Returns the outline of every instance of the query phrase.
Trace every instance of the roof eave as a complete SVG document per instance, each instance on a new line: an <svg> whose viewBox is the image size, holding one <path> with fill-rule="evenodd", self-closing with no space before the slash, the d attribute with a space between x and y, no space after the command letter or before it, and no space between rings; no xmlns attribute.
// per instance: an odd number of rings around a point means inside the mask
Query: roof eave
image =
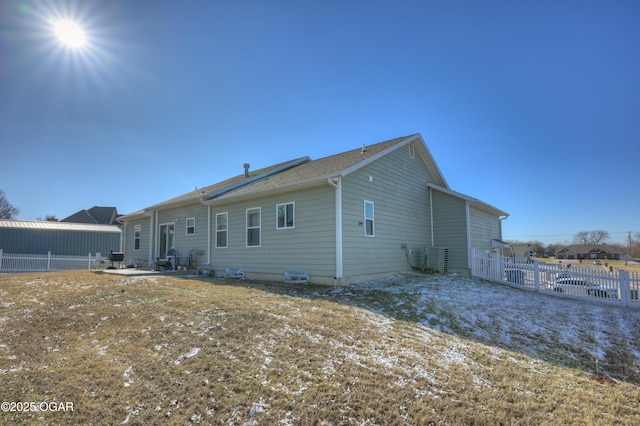
<svg viewBox="0 0 640 426"><path fill-rule="evenodd" d="M499 216L504 216L508 217L510 215L508 213L497 208L487 203L475 198L452 190L432 183L428 183L426 187L432 188L439 191L447 194L464 200L473 206L479 209L494 215Z"/></svg>

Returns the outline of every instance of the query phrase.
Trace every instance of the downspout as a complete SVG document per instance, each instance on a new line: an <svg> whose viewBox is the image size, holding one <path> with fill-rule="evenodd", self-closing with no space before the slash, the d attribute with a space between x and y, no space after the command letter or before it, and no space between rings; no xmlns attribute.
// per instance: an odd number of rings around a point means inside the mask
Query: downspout
<svg viewBox="0 0 640 426"><path fill-rule="evenodd" d="M211 207L212 206L208 205L208 229L207 246L208 250L207 255L207 268L211 263Z"/></svg>
<svg viewBox="0 0 640 426"><path fill-rule="evenodd" d="M126 235L127 235L126 231L127 227L127 223L126 222L123 224L120 242L120 251L124 253L126 252Z"/></svg>
<svg viewBox="0 0 640 426"><path fill-rule="evenodd" d="M335 279L337 280L343 278L343 260L342 227L342 191L341 178L337 177L335 183L333 178L328 178L328 183L336 189L335 193L336 225L336 270Z"/></svg>
<svg viewBox="0 0 640 426"><path fill-rule="evenodd" d="M502 232L502 221L508 219L509 215L504 216L506 217L499 217L499 225L500 223L499 230L499 238L502 242L503 241Z"/></svg>
<svg viewBox="0 0 640 426"><path fill-rule="evenodd" d="M154 216L157 220L157 211L154 211L151 216L150 219L150 231L149 252L149 265L153 265L152 264L154 258L153 254L154 246L153 248L154 234Z"/></svg>
<svg viewBox="0 0 640 426"><path fill-rule="evenodd" d="M432 190L433 189L429 187L429 195L430 213L430 217L431 237L431 246L434 247L435 245L434 234L434 230L433 209Z"/></svg>
<svg viewBox="0 0 640 426"><path fill-rule="evenodd" d="M472 265L471 264L471 230L470 213L469 202L467 201L465 202L466 218L466 227L467 249L467 264L469 269L471 269Z"/></svg>

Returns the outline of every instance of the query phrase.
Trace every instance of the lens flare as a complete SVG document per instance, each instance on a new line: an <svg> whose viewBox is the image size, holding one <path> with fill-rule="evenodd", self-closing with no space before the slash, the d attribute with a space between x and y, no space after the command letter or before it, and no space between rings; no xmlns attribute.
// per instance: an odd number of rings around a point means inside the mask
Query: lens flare
<svg viewBox="0 0 640 426"><path fill-rule="evenodd" d="M62 20L54 23L54 30L60 42L69 47L74 48L82 48L86 43L86 37L83 29L75 22L67 20Z"/></svg>

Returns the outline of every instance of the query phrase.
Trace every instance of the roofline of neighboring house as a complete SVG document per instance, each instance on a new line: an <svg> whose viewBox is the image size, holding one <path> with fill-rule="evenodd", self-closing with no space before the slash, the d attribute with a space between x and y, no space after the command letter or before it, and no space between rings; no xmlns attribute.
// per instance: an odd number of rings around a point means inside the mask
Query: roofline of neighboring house
<svg viewBox="0 0 640 426"><path fill-rule="evenodd" d="M427 183L427 187L431 188L436 190L466 201L475 207L488 213L493 214L499 216L504 216L508 218L509 214L487 203L473 197L440 186L432 183Z"/></svg>

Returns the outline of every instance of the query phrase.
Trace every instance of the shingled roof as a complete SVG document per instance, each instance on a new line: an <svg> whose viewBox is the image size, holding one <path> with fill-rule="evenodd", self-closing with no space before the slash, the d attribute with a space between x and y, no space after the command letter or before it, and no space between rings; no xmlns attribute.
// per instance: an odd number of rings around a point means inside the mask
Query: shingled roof
<svg viewBox="0 0 640 426"><path fill-rule="evenodd" d="M415 142L416 150L427 166L437 184L448 189L448 185L419 134L415 134L365 146L312 161L309 157L302 157L277 164L250 172L248 176L241 174L225 180L170 199L122 217L123 221L146 215L150 211L198 203L214 203L222 200L250 195L262 192L305 184L345 175L408 143Z"/></svg>
<svg viewBox="0 0 640 426"><path fill-rule="evenodd" d="M87 210L81 210L59 221L61 222L80 223L91 224L117 224L116 220L119 216L116 207L103 207L95 206Z"/></svg>

